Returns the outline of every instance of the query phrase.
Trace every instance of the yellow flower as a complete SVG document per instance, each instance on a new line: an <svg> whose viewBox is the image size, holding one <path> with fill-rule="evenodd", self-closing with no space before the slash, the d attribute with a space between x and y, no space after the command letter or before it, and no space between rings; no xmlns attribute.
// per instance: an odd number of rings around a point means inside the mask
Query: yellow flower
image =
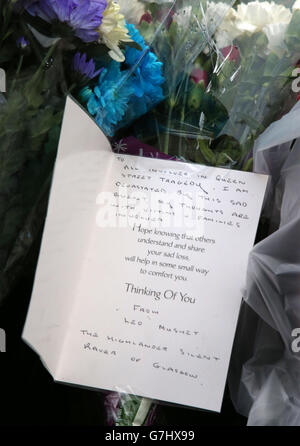
<svg viewBox="0 0 300 446"><path fill-rule="evenodd" d="M116 1L112 0L108 0L107 4L108 3L107 7L103 13L103 19L101 24L98 29L99 37L99 42L104 44L110 49L109 54L111 58L119 62L124 61L125 57L119 47L120 42L128 42L132 41L128 33L124 16L120 12L120 6Z"/></svg>

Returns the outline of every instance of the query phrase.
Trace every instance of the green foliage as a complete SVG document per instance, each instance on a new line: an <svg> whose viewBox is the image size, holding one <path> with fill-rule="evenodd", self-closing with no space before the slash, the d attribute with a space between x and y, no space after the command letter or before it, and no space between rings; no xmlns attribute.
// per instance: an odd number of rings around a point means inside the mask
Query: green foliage
<svg viewBox="0 0 300 446"><path fill-rule="evenodd" d="M62 61L62 48L59 44L49 50L45 50L35 41L34 49L25 54L18 49L15 42L19 35L19 17L12 14L9 4L2 11L1 22L3 27L0 31L0 65L5 68L7 76L7 92L0 103L0 304L14 282L24 259L41 229L45 216L47 200L59 136L65 94L67 90ZM5 29L5 35L1 32Z"/></svg>
<svg viewBox="0 0 300 446"><path fill-rule="evenodd" d="M292 55L300 54L300 41L299 37L300 21L300 10L296 10L293 14L291 21L288 26L285 36L285 44L286 44L289 51Z"/></svg>

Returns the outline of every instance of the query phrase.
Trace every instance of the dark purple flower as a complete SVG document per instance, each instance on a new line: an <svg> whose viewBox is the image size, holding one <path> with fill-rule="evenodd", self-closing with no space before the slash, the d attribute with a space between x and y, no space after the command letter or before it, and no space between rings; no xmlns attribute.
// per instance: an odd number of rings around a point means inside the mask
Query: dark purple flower
<svg viewBox="0 0 300 446"><path fill-rule="evenodd" d="M95 64L92 58L88 61L86 60L87 56L85 53L81 54L78 52L74 55L73 61L72 68L76 76L80 78L81 82L87 82L92 79L99 75L103 68L99 69L100 70L95 71Z"/></svg>
<svg viewBox="0 0 300 446"><path fill-rule="evenodd" d="M26 7L26 9L32 16L38 16L42 19L50 23L56 21L58 21L66 25L73 30L74 34L85 42L90 42L98 40L98 35L97 28L101 25L103 17L103 12L107 6L107 0L39 0Z"/></svg>

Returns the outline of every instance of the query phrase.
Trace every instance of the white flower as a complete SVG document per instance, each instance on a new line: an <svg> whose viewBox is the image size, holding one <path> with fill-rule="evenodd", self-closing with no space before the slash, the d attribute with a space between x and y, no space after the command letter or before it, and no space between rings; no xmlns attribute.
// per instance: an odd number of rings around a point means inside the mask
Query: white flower
<svg viewBox="0 0 300 446"><path fill-rule="evenodd" d="M289 24L283 23L274 23L276 24L271 24L264 27L263 30L266 35L268 39L268 41L267 54L271 52L275 53L278 57L282 57L287 48L284 42L285 32L288 25Z"/></svg>
<svg viewBox="0 0 300 446"><path fill-rule="evenodd" d="M293 11L298 10L300 9L300 0L296 0L294 4L293 5L292 9Z"/></svg>
<svg viewBox="0 0 300 446"><path fill-rule="evenodd" d="M254 1L247 4L242 4L238 5L237 10L236 27L241 33L246 32L251 33L260 32L264 32L268 39L268 45L266 50L266 54L273 52L281 57L286 49L284 42L284 38L286 29L291 20L292 14L290 10L282 5L276 4L273 2L265 2Z"/></svg>
<svg viewBox="0 0 300 446"><path fill-rule="evenodd" d="M227 27L230 22L234 21L236 13L234 9L230 8L228 4L221 2L208 2L206 12L205 10L205 15L202 21L207 27L210 32L214 32L217 28L223 26L224 20L228 21Z"/></svg>
<svg viewBox="0 0 300 446"><path fill-rule="evenodd" d="M220 49L230 46L233 44L233 38L227 31L219 29L218 30L215 34L214 38L215 38L217 48Z"/></svg>
<svg viewBox="0 0 300 446"><path fill-rule="evenodd" d="M236 19L236 11L227 4L221 2L217 3L213 2L208 2L206 13L203 22L207 27L210 33L215 33L214 35L217 47L221 49L227 46L232 45L234 38L238 36L240 32L236 27L235 23Z"/></svg>
<svg viewBox="0 0 300 446"><path fill-rule="evenodd" d="M236 25L238 29L242 32L248 32L252 33L260 31L263 31L266 26L273 24L286 24L290 23L292 15L291 11L287 8L281 5L277 4L273 2L265 2L254 1L247 4L242 4L238 5L237 10Z"/></svg>
<svg viewBox="0 0 300 446"><path fill-rule="evenodd" d="M215 26L221 21L215 33L216 46L220 49L233 44L233 40L243 33L247 33L251 34L257 32L264 32L268 40L268 44L266 50L266 54L273 52L281 58L286 48L284 42L284 37L286 29L291 20L292 14L289 9L281 5L265 1L254 1L247 4L242 3L238 5L236 11L232 8L228 8L226 4L209 2L208 5L208 15L211 26ZM226 11L225 6L229 10L222 21L222 17ZM300 0L297 0L299 5L300 9Z"/></svg>
<svg viewBox="0 0 300 446"><path fill-rule="evenodd" d="M111 58L119 62L124 61L125 57L119 47L119 42L128 42L132 41L128 33L124 16L120 12L120 5L113 0L108 0L106 9L103 13L103 19L101 24L98 29L99 35L99 43L103 43L110 49L109 54Z"/></svg>
<svg viewBox="0 0 300 446"><path fill-rule="evenodd" d="M120 6L120 11L125 17L127 22L133 24L139 24L141 18L145 12L145 5L138 0L118 0L118 2Z"/></svg>
<svg viewBox="0 0 300 446"><path fill-rule="evenodd" d="M180 9L175 13L173 17L173 21L177 23L179 27L187 28L190 22L192 11L192 6L188 6Z"/></svg>

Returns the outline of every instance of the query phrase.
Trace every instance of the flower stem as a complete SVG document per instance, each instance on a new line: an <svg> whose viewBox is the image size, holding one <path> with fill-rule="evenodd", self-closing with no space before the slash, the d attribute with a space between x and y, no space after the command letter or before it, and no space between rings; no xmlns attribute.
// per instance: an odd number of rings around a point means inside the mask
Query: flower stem
<svg viewBox="0 0 300 446"><path fill-rule="evenodd" d="M20 57L17 69L16 74L11 86L10 92L11 94L14 90L15 86L17 80L23 63L24 56L23 53Z"/></svg>
<svg viewBox="0 0 300 446"><path fill-rule="evenodd" d="M50 47L46 55L42 61L38 69L34 75L31 81L34 83L37 81L38 77L46 63L49 58L51 57L57 46L58 41Z"/></svg>
<svg viewBox="0 0 300 446"><path fill-rule="evenodd" d="M30 31L25 23L21 19L21 26L26 38L30 42L30 46L33 50L37 58L40 63L42 62L42 56L37 44L36 43L35 38L33 38L31 31Z"/></svg>
<svg viewBox="0 0 300 446"><path fill-rule="evenodd" d="M172 114L174 106L174 103L172 98L171 96L170 101L168 113L168 118L167 123L166 134L164 144L164 153L167 154L169 153L169 143L170 127L172 118Z"/></svg>
<svg viewBox="0 0 300 446"><path fill-rule="evenodd" d="M66 96L67 96L72 92L73 92L76 87L76 83L73 83L66 91Z"/></svg>
<svg viewBox="0 0 300 446"><path fill-rule="evenodd" d="M183 103L181 113L181 123L180 121L181 132L184 128L185 112L187 101L187 94L188 88L189 78L190 77L186 76L185 83L183 99ZM179 144L178 155L180 156L184 155L182 153L182 144L183 134L179 135Z"/></svg>

